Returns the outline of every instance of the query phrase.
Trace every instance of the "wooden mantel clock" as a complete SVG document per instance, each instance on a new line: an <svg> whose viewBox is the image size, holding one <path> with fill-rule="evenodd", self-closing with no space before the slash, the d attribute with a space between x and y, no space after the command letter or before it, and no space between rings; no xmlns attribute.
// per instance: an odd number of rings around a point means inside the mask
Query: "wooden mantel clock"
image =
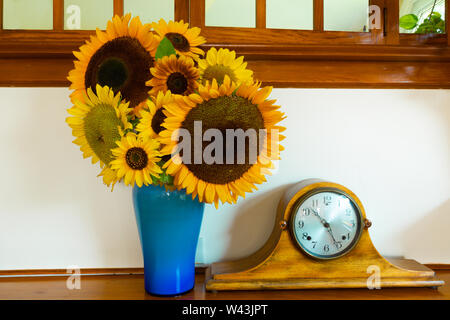
<svg viewBox="0 0 450 320"><path fill-rule="evenodd" d="M344 186L338 184L315 179L300 182L288 190L280 201L272 234L264 246L252 255L244 259L228 262L214 263L208 268L206 276L206 290L213 290L313 289L326 288L428 287L442 286L444 282L436 278L434 271L412 260L387 260L379 254L373 245L368 232L371 223L367 218L362 204L356 195Z"/></svg>

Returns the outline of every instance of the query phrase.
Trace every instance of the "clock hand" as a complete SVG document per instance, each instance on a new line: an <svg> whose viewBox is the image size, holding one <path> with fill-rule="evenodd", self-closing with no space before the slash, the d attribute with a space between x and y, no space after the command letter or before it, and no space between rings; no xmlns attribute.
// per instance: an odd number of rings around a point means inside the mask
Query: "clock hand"
<svg viewBox="0 0 450 320"><path fill-rule="evenodd" d="M327 229L328 232L331 236L333 240L335 246L336 245L337 247L337 242L333 234L331 227L329 226Z"/></svg>
<svg viewBox="0 0 450 320"><path fill-rule="evenodd" d="M312 208L310 208L314 215L318 217L323 225L326 227L326 225L328 225L327 221L321 217L319 213L317 212L311 207Z"/></svg>
<svg viewBox="0 0 450 320"><path fill-rule="evenodd" d="M317 212L312 208L310 208L314 215L318 217L323 225L327 230L330 235L331 236L334 243L334 245L338 246L337 245L337 242L334 236L330 225L326 220L322 218L318 212Z"/></svg>

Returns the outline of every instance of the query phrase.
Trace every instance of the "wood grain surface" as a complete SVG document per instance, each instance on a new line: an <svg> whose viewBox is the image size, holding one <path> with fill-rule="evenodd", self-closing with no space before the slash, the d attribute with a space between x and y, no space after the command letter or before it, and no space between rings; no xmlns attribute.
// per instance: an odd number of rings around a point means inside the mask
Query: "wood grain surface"
<svg viewBox="0 0 450 320"><path fill-rule="evenodd" d="M265 16L266 8L264 0L257 0L257 28L222 28L205 26L205 0L183 0L175 0L175 19L190 20L191 25L202 28L202 34L208 41L205 50L213 46L236 50L238 55L245 55L250 68L254 69L256 77L265 84L277 87L314 88L450 88L450 53L448 35L427 35L399 34L398 17L398 1L371 0L370 4L376 4L382 9L383 29L370 32L323 31L323 0L314 0L314 30L282 30L265 28ZM66 78L68 73L73 67L73 58L72 51L77 50L94 32L88 31L63 30L63 0L54 0L54 30L45 31L33 30L1 30L2 0L0 0L0 73L0 86L45 87L67 87L69 83ZM114 0L114 14L123 14L123 0Z"/></svg>
<svg viewBox="0 0 450 320"><path fill-rule="evenodd" d="M43 300L66 299L82 299L109 300L113 299L124 300L165 299L190 300L194 299L203 300L321 300L407 300L411 299L418 300L450 300L450 271L437 271L438 277L446 281L446 285L437 289L423 288L388 288L379 290L357 289L294 290L282 291L235 291L209 292L205 290L204 283L205 279L203 274L197 274L194 289L186 294L178 297L170 298L155 297L146 293L144 289L144 275L88 276L81 276L81 290L68 290L66 286L67 276L55 277L30 277L0 278L0 300L11 299L25 300L36 299Z"/></svg>

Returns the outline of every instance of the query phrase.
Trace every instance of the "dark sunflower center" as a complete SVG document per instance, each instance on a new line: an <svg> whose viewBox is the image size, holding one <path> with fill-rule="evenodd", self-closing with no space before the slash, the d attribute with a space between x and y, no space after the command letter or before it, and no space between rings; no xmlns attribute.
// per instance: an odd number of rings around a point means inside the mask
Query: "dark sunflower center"
<svg viewBox="0 0 450 320"><path fill-rule="evenodd" d="M191 164L185 164L188 168L197 178L210 183L219 184L225 184L237 180L255 164L250 161L250 150L258 150L259 142L259 130L264 128L264 120L258 108L246 99L236 96L225 96L207 101L199 105L190 111L183 122L181 127L189 131L192 137L194 137L194 121L202 121L202 128L203 134L209 129L217 129L221 132L223 139L223 164L195 164L194 146L191 149ZM251 144L251 139L245 137L245 155L239 155L237 136L231 144L226 142L226 134L227 129L241 129L246 132L254 131L256 134L256 146ZM211 142L204 141L202 147L202 153ZM225 159L234 157L233 163L229 165ZM246 162L239 164L238 158L244 157Z"/></svg>
<svg viewBox="0 0 450 320"><path fill-rule="evenodd" d="M130 102L130 107L134 107L147 99L147 92L152 88L146 86L146 82L152 78L149 68L153 67L154 61L147 50L143 47L137 39L129 37L120 37L105 43L91 58L87 67L85 75L85 88L91 88L95 93L96 84L112 88L115 93L120 91L124 99Z"/></svg>
<svg viewBox="0 0 450 320"><path fill-rule="evenodd" d="M164 121L166 118L166 117L163 112L163 108L159 108L161 109L158 109L152 119L152 121L151 126L153 131L157 134L159 134L162 130L166 129L165 128L161 126Z"/></svg>
<svg viewBox="0 0 450 320"><path fill-rule="evenodd" d="M174 94L182 94L187 90L188 86L188 81L185 76L181 73L180 72L176 72L171 74L168 78L166 83L169 90Z"/></svg>
<svg viewBox="0 0 450 320"><path fill-rule="evenodd" d="M134 147L130 149L129 149L126 154L126 161L129 167L135 170L142 170L147 167L148 161L148 157L146 152L142 148Z"/></svg>
<svg viewBox="0 0 450 320"><path fill-rule="evenodd" d="M176 33L167 33L165 36L170 40L175 49L180 50L178 51L186 52L190 50L190 45L188 40L182 34Z"/></svg>
<svg viewBox="0 0 450 320"><path fill-rule="evenodd" d="M100 64L97 76L98 78L98 83L102 86L106 85L111 88L115 91L117 91L125 84L128 79L128 70L125 62L118 58L111 57L113 58L106 59L103 63Z"/></svg>
<svg viewBox="0 0 450 320"><path fill-rule="evenodd" d="M113 156L111 150L117 147L116 141L120 140L120 134L117 128L123 126L117 117L114 109L112 106L100 104L92 108L92 109L86 116L84 120L84 128L87 141L89 145L96 155L103 163L107 164L112 160Z"/></svg>

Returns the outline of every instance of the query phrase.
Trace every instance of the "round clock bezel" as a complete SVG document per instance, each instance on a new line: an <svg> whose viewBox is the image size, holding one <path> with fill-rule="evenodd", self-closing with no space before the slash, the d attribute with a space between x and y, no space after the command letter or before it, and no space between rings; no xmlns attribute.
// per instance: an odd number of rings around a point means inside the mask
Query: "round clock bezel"
<svg viewBox="0 0 450 320"><path fill-rule="evenodd" d="M325 260L332 260L340 258L344 256L353 250L359 242L364 229L364 217L362 211L360 207L353 197L346 192L337 188L329 187L321 187L310 191L301 196L295 203L290 211L289 228L293 240L298 248L307 256L314 259L322 261ZM339 253L328 256L323 255L318 255L314 254L307 249L303 247L301 243L297 238L295 231L295 219L299 211L299 207L308 199L313 196L320 193L324 193L325 192L330 192L339 194L344 196L350 200L356 210L357 214L357 233L349 246L343 251Z"/></svg>

